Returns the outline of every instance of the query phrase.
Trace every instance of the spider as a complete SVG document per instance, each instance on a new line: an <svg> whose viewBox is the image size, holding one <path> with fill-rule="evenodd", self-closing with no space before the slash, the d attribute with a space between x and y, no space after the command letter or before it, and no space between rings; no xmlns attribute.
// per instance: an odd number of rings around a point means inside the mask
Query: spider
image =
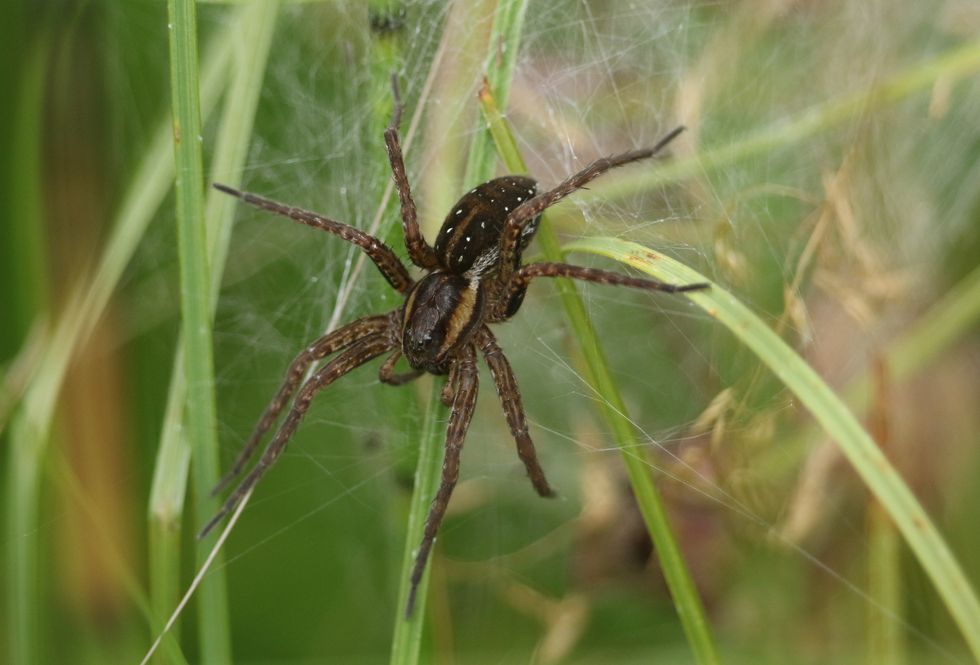
<svg viewBox="0 0 980 665"><path fill-rule="evenodd" d="M477 356L481 355L487 364L521 460L536 492L544 498L554 495L536 456L515 376L489 325L506 321L519 311L530 281L539 277L563 277L597 283L676 293L708 288L706 283L679 285L621 275L614 272L560 263L521 264L522 254L537 230L543 211L612 168L654 156L684 130L677 127L652 147L598 159L546 192L538 193L535 179L515 174L493 179L469 191L451 208L432 246L422 237L400 146L398 130L402 111L397 82L393 76L394 111L383 135L399 200L405 242L411 262L427 274L415 281L392 249L373 236L322 215L216 183L214 187L249 204L327 232L361 248L393 288L405 297L403 305L388 313L360 318L315 340L292 361L283 384L262 415L234 463L212 492L217 495L244 470L266 432L272 427L294 393L298 392L282 424L254 467L200 532L202 538L241 502L282 453L317 392L368 361L388 353L379 370L379 381L397 387L428 373L446 377L440 400L451 409L448 421L441 481L428 514L421 543L416 555L405 614L410 617L426 563L458 478L461 447L474 412L478 390ZM403 355L412 370L397 374L394 366ZM334 355L303 383L303 375L316 363Z"/></svg>

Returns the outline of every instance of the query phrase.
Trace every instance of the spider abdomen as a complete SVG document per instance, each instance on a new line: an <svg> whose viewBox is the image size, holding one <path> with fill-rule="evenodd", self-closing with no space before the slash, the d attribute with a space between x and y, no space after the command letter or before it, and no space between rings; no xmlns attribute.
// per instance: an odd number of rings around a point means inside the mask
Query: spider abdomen
<svg viewBox="0 0 980 665"><path fill-rule="evenodd" d="M501 233L507 218L512 211L537 194L536 180L528 177L511 175L491 180L478 186L467 193L452 207L443 224L434 245L435 252L441 264L449 273L482 276L495 272L499 263L499 249ZM523 230L520 245L521 251L525 248L537 229L538 219L534 219ZM520 262L520 252L517 253L515 265Z"/></svg>
<svg viewBox="0 0 980 665"><path fill-rule="evenodd" d="M478 277L469 277L436 270L417 282L409 293L403 310L402 337L402 351L411 366L437 375L446 373L452 352L470 339L470 335L484 318L485 294Z"/></svg>

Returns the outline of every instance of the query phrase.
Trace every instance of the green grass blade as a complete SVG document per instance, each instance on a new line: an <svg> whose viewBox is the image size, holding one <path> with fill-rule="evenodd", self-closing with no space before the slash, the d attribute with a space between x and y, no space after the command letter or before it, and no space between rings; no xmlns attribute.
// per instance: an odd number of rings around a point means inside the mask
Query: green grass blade
<svg viewBox="0 0 980 665"><path fill-rule="evenodd" d="M440 400L441 382L433 381L428 400L424 407L424 417L420 439L420 445L406 532L406 538L402 562L397 609L398 617L394 626L390 663L394 665L414 665L419 662L429 579L429 567L427 567L417 592L414 612L411 618L404 617L410 585L410 577L415 561L415 554L422 539L426 516L440 481L444 433L443 424L446 418L446 410Z"/></svg>
<svg viewBox="0 0 980 665"><path fill-rule="evenodd" d="M112 231L97 267L91 278L79 286L58 318L22 400L10 421L10 478L7 501L9 538L8 562L15 584L8 589L9 603L17 610L10 613L12 646L20 655L12 662L34 662L36 624L44 614L35 588L36 575L30 573L37 559L37 517L41 471L45 458L60 389L75 351L85 341L102 314L136 248L173 182L173 154L169 117L156 132L127 190L112 224ZM203 111L210 112L217 100L218 80L228 61L229 53L219 48L210 53L205 65Z"/></svg>
<svg viewBox="0 0 980 665"><path fill-rule="evenodd" d="M178 340L148 507L150 531L149 536L149 561L152 605L159 628L178 602L180 595L180 529L190 460L190 446L184 426L183 407L186 397L185 352L182 335ZM279 3L260 0L241 8L233 22L238 28L218 36L229 43L223 47L235 52L228 91L220 121L211 168L212 178L237 186L247 153ZM206 206L208 256L211 268L211 314L212 318L229 244L234 210L234 199L210 189Z"/></svg>
<svg viewBox="0 0 980 665"><path fill-rule="evenodd" d="M42 206L41 163L44 142L41 124L45 100L44 85L49 56L49 39L40 39L30 52L28 66L23 73L13 120L17 129L11 148L10 180L5 184L10 198L3 208L17 224L10 224L1 232L6 243L5 266L12 278L6 317L11 332L25 338L33 316L48 309L48 291ZM37 540L30 535L35 527L37 513L36 498L40 479L39 452L35 446L26 446L22 428L26 425L22 417L17 418L9 452L7 512L8 543L11 549L8 560L7 612L10 622L9 630L10 652L13 662L31 662L37 651L36 624L34 617L25 615L24 608L31 608L36 595Z"/></svg>
<svg viewBox="0 0 980 665"><path fill-rule="evenodd" d="M180 270L181 330L184 341L186 386L185 414L193 461L194 513L198 524L202 524L217 510L217 502L208 495L218 478L218 455L212 343L212 293L204 218L204 186L201 141L202 129L197 48L196 5L193 0L168 0L171 87L174 130L177 243ZM200 655L204 662L220 664L231 662L227 599L223 570L219 567L202 583L198 598L198 615ZM212 537L198 542L196 559L202 563L216 539Z"/></svg>
<svg viewBox="0 0 980 665"><path fill-rule="evenodd" d="M15 130L11 130L9 178L5 186L8 198L3 205L8 218L18 222L4 224L0 236L4 244L4 275L9 275L13 280L5 286L5 319L8 328L5 332L24 339L37 313L48 310L49 282L46 249L48 243L43 210L44 191L43 170L45 83L49 65L51 41L46 34L39 37L30 50L11 112Z"/></svg>
<svg viewBox="0 0 980 665"><path fill-rule="evenodd" d="M409 446L419 446L411 452L415 454L406 464L415 463L413 490L408 505L404 544L400 560L394 558L391 565L398 565L399 574L395 616L388 662L403 664L418 662L426 619L426 606L429 577L427 572L420 583L413 616L409 618L405 614L416 550L423 537L423 529L428 507L427 498L431 496L439 482L442 444L442 434L438 425L444 418L437 396L430 394L438 388L432 380L427 400L420 390L384 391L382 407L388 413L422 414L420 421L409 416L404 425ZM369 96L392 100L390 104L376 105L371 118L372 136L382 136L390 121L394 106L391 84L391 74L399 72L406 58L404 40L396 35L371 34L369 58L373 88ZM383 227L379 227L379 237L396 248L404 244L400 221L395 209L390 179L385 178L373 189L380 203L378 223L383 210L392 222L383 236ZM398 16L405 6L398 0L369 0L368 7L369 15L384 17ZM403 120L400 130L403 153L408 149L412 122ZM405 515L405 497L399 493L392 496L398 517ZM391 173L387 155L377 152L377 162L382 173ZM405 80L399 77L403 96L409 91L404 89ZM421 116L416 108L413 118ZM419 192L416 182L415 196ZM334 317L340 314L335 308Z"/></svg>
<svg viewBox="0 0 980 665"><path fill-rule="evenodd" d="M586 362L586 378L600 397L600 414L612 431L628 473L633 490L647 529L654 543L661 567L690 646L698 663L711 664L720 662L701 601L680 551L661 499L649 471L650 465L643 453L644 448L637 439L624 401L613 379L599 341L575 284L568 279L555 279L554 283L571 328L576 345ZM481 93L481 103L500 153L510 172L526 173L527 169L507 124L496 105L491 90L484 89ZM564 262L564 253L546 214L536 236L544 257L550 262Z"/></svg>
<svg viewBox="0 0 980 665"><path fill-rule="evenodd" d="M902 665L908 661L903 635L902 622L894 617L901 616L903 607L902 552L901 540L893 522L876 500L869 496L866 514L867 552L866 563L868 595L876 602L867 604L867 662L872 665ZM894 446L891 438L892 400L891 371L880 358L873 363L875 375L873 405L866 418L869 432L882 452L894 454ZM880 608L888 608L890 612L882 612Z"/></svg>
<svg viewBox="0 0 980 665"><path fill-rule="evenodd" d="M499 105L505 108L507 103L517 57L519 51L527 6L527 0L502 0L497 6L491 30L489 45L483 68L486 79ZM492 128L483 128L476 132L469 152L464 185L468 188L489 180L492 176L496 158Z"/></svg>
<svg viewBox="0 0 980 665"><path fill-rule="evenodd" d="M425 520L438 484L443 453L444 429L436 426L445 419L445 410L438 396L439 382L435 382L432 395L424 409L424 423L415 478L415 483L409 512L405 551L401 571L401 588L396 613L390 663L400 665L418 663L428 590L430 564L418 588L414 615L411 619L404 617L404 609L407 598L407 583L414 564L414 554L422 538ZM485 68L486 76L502 81L508 86L513 73L514 60L519 44L526 2L522 0L506 0L498 4L491 33ZM493 151L476 147L486 140L486 132L477 132L471 149L463 183L474 183L488 180L494 171L496 156ZM492 57L498 46L511 55L506 61L496 60ZM453 104L451 100L443 100L444 104Z"/></svg>
<svg viewBox="0 0 980 665"><path fill-rule="evenodd" d="M791 390L837 444L896 525L929 577L960 630L974 657L980 662L980 603L968 579L930 518L891 464L850 411L811 367L760 319L728 292L714 285L710 290L684 294L735 335ZM676 261L637 244L611 238L590 238L573 242L562 248L567 252L585 252L608 257L638 269L660 280L677 283L708 281L704 276Z"/></svg>
<svg viewBox="0 0 980 665"><path fill-rule="evenodd" d="M230 85L219 124L214 153L210 166L211 180L238 185L249 149L251 136L279 8L278 0L253 0L239 10L241 28L229 36L233 41L234 54ZM212 282L212 309L217 298L230 242L234 212L237 208L235 199L209 188L206 206L206 230Z"/></svg>
<svg viewBox="0 0 980 665"><path fill-rule="evenodd" d="M877 503L872 500L869 506L867 523L868 545L867 568L869 596L875 600L877 606L869 605L867 614L868 652L868 662L877 665L901 665L908 661L902 633L902 624L891 614L882 613L879 608L886 607L900 617L903 594L901 555L902 551L900 539L894 524Z"/></svg>

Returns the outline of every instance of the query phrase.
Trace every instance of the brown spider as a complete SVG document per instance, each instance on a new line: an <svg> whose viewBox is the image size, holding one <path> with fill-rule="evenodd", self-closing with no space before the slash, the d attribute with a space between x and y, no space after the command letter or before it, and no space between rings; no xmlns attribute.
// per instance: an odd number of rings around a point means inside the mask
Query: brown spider
<svg viewBox="0 0 980 665"><path fill-rule="evenodd" d="M530 281L537 277L560 277L674 293L707 288L707 284L674 285L648 279L634 278L607 271L559 263L521 264L521 256L536 231L543 211L608 170L655 155L684 129L678 126L652 147L598 159L551 190L538 194L535 179L513 175L497 178L472 189L451 209L432 247L421 236L398 136L402 108L396 83L393 79L395 108L384 138L399 198L405 242L411 262L428 273L417 281L412 278L393 250L371 235L318 214L218 184L213 186L250 204L331 233L363 249L392 287L406 297L403 306L385 314L360 318L316 340L292 361L284 381L231 468L214 489L215 495L227 486L242 470L295 391L300 389L285 420L257 463L199 535L203 537L240 502L279 457L317 392L357 367L385 353L390 353L379 369L380 382L399 386L427 373L448 376L441 393L441 401L450 408L441 482L428 514L412 575L405 615L410 615L427 560L458 477L460 452L476 403L478 388L477 355L482 353L494 382L520 458L537 493L545 498L554 494L536 457L514 373L488 325L505 321L518 311ZM313 363L338 354L320 368L300 388L301 379ZM395 374L395 365L403 354L413 370Z"/></svg>

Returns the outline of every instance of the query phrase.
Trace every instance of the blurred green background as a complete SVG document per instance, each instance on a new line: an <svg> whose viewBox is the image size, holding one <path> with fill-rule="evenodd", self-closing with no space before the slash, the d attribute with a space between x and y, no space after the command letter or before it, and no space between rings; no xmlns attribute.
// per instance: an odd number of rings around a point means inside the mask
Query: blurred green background
<svg viewBox="0 0 980 665"><path fill-rule="evenodd" d="M971 580L980 580L980 457L980 348L976 322L980 312L980 9L974 1L684 2L550 0L529 3L506 113L533 175L548 187L597 156L650 144L679 122L689 129L671 150L683 168L660 180L641 167L610 174L556 210L552 220L565 239L611 235L647 245L696 267L749 305L847 398L931 514ZM1 653L52 663L138 662L196 571L193 511L183 506L182 464L159 456L161 441L183 437L166 409L181 321L174 214L166 3L157 0L31 2L8 0L0 13L3 148L0 169L0 415L4 502ZM657 479L724 663L960 663L971 657L940 599L844 459L777 380L719 326L685 300L588 285L581 290ZM539 455L561 498L540 501L525 478L488 376L463 457L462 478L436 546L422 662L693 663L622 468L550 284L537 284L515 320L496 329L519 380ZM399 2L208 3L199 5L206 180L229 183L378 232L403 255L396 202L382 197L390 179L381 134L392 109L388 75L397 70L406 103L403 131L408 169L429 239L464 188L467 149L482 126L477 99L495 1ZM375 363L344 378L318 398L282 460L263 480L223 552L234 663L374 663L388 660L417 441L428 379L398 390L378 383ZM215 394L222 469L230 464L296 353L330 326L398 306L399 298L344 242L216 197L210 216L234 215L214 321ZM193 600L176 628L186 661L203 662ZM235 121L242 165L216 168L222 130ZM171 646L156 662L182 662Z"/></svg>

